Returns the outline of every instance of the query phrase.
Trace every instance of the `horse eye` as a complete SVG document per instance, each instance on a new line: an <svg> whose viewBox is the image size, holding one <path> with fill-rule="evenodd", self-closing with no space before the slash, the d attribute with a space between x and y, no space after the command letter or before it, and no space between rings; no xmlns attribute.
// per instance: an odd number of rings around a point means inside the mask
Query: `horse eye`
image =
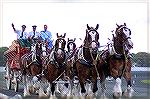
<svg viewBox="0 0 150 99"><path fill-rule="evenodd" d="M127 31L126 27L124 30Z"/></svg>

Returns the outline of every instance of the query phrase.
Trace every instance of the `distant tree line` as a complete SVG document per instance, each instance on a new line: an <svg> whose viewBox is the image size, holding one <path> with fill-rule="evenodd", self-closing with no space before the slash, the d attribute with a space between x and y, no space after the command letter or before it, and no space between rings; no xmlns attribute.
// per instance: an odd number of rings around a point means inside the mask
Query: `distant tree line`
<svg viewBox="0 0 150 99"><path fill-rule="evenodd" d="M139 52L135 54L136 53L133 53L131 54L132 58L133 65L134 64L136 65L134 66L143 67L150 67L150 53L143 52ZM8 51L8 47L0 47L0 66L5 66L6 62L6 57L4 57L4 53L7 49Z"/></svg>
<svg viewBox="0 0 150 99"><path fill-rule="evenodd" d="M137 52L139 53L134 54L136 53L132 53L133 58L132 59L133 63L135 63L135 66L142 67L150 67L150 53L142 52Z"/></svg>
<svg viewBox="0 0 150 99"><path fill-rule="evenodd" d="M6 62L6 57L4 57L4 53L7 49L8 51L8 47L0 47L0 66L5 66Z"/></svg>

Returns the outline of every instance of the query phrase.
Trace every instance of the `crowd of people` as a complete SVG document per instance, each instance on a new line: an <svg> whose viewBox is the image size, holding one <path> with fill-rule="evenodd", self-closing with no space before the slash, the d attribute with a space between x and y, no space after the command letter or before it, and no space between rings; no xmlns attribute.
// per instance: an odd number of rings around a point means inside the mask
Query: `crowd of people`
<svg viewBox="0 0 150 99"><path fill-rule="evenodd" d="M39 32L36 30L37 26L35 25L32 26L32 29L34 29L30 32L26 32L26 25L22 25L21 27L23 28L21 30L17 30L12 22L12 26L14 31L17 35L17 40L19 40L21 47L30 47L31 45L31 44L30 40L34 40L33 41L37 39L48 43L48 48L52 48L53 44L52 43L52 36L51 32L47 30L48 26L46 25L44 25L44 30L43 30Z"/></svg>

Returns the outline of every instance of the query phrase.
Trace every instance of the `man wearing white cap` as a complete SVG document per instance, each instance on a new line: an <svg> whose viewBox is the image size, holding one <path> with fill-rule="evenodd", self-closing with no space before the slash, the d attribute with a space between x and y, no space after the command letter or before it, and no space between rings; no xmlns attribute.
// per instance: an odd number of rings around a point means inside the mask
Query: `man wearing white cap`
<svg viewBox="0 0 150 99"><path fill-rule="evenodd" d="M36 27L38 26L34 25L32 26L33 30L34 31L29 32L29 38L35 40L35 39L39 39L40 35L40 33L36 31Z"/></svg>

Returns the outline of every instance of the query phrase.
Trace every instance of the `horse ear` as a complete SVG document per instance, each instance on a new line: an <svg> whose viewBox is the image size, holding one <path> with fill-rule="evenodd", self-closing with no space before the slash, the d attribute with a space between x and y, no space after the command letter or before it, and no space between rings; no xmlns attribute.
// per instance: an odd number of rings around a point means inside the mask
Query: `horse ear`
<svg viewBox="0 0 150 99"><path fill-rule="evenodd" d="M87 25L88 30L90 30L90 28L88 24Z"/></svg>
<svg viewBox="0 0 150 99"><path fill-rule="evenodd" d="M56 36L57 34L57 39L59 37L57 32Z"/></svg>
<svg viewBox="0 0 150 99"><path fill-rule="evenodd" d="M68 40L69 42L69 37Z"/></svg>
<svg viewBox="0 0 150 99"><path fill-rule="evenodd" d="M66 34L65 32L63 38L65 38Z"/></svg>
<svg viewBox="0 0 150 99"><path fill-rule="evenodd" d="M73 42L75 42L76 38L74 38Z"/></svg>
<svg viewBox="0 0 150 99"><path fill-rule="evenodd" d="M126 23L124 23L124 26L126 26Z"/></svg>
<svg viewBox="0 0 150 99"><path fill-rule="evenodd" d="M99 24L97 24L95 29L97 30L99 28Z"/></svg>
<svg viewBox="0 0 150 99"><path fill-rule="evenodd" d="M117 27L119 27L119 26L116 22Z"/></svg>

